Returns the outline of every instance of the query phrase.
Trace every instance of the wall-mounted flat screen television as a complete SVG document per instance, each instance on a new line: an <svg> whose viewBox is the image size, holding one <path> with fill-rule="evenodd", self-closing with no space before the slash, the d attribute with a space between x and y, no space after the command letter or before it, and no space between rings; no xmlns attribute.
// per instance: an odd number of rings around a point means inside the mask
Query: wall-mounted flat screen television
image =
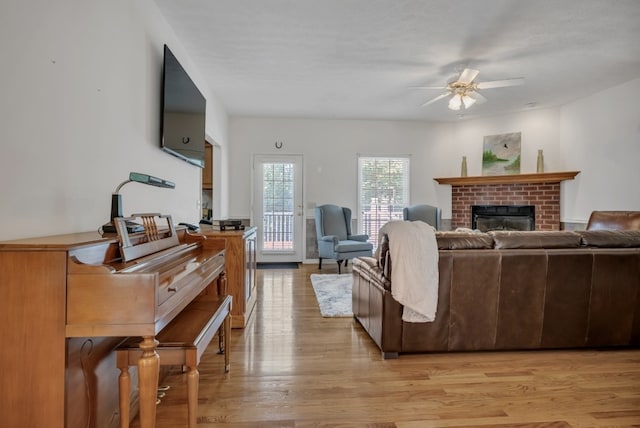
<svg viewBox="0 0 640 428"><path fill-rule="evenodd" d="M162 112L161 117L161 148L165 151L192 164L204 168L205 134L206 100L169 48L165 44L164 53L161 105Z"/></svg>

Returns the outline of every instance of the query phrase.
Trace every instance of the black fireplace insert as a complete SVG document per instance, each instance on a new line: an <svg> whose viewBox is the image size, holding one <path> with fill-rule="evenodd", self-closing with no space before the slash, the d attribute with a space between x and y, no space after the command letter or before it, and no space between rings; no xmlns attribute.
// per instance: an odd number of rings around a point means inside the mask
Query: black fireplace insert
<svg viewBox="0 0 640 428"><path fill-rule="evenodd" d="M531 205L471 205L472 229L477 229L483 232L494 230L502 230L531 231L535 230L535 206Z"/></svg>

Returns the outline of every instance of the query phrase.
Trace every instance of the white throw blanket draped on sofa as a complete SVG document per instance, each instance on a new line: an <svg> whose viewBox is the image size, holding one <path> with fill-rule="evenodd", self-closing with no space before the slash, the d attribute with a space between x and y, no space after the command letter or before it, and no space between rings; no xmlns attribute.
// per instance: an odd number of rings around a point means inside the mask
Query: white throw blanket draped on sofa
<svg viewBox="0 0 640 428"><path fill-rule="evenodd" d="M438 251L434 228L425 222L419 221L391 221L382 226L379 232L379 237L387 234L389 241L389 251L392 262L392 297L404 306L402 320L408 322L431 322L435 320L438 300L438 285L439 281L438 260Z"/></svg>

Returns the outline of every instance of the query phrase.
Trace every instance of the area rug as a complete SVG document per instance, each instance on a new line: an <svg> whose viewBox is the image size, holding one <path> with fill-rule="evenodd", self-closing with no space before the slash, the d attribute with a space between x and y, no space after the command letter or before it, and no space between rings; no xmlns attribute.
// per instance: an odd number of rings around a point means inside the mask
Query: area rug
<svg viewBox="0 0 640 428"><path fill-rule="evenodd" d="M311 282L323 317L349 317L353 316L352 309L352 274L311 274Z"/></svg>

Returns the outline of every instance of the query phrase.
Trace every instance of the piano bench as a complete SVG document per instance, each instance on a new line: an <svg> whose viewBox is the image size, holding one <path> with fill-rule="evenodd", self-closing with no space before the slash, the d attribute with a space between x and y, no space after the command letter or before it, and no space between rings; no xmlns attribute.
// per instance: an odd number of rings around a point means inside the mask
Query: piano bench
<svg viewBox="0 0 640 428"><path fill-rule="evenodd" d="M199 373L197 369L202 355L219 329L219 348L225 359L225 372L229 372L230 368L229 356L230 352L229 343L231 324L230 316L232 300L232 296L225 296L217 300L203 298L194 300L163 329L156 337L157 342L156 351L159 357L160 365L182 365L187 367L188 421L189 428L196 428L199 379ZM143 351L139 348L140 338L129 338L116 349L117 366L121 371L119 383L120 404L120 428L128 428L130 417L130 377L128 371L129 366L136 366Z"/></svg>

